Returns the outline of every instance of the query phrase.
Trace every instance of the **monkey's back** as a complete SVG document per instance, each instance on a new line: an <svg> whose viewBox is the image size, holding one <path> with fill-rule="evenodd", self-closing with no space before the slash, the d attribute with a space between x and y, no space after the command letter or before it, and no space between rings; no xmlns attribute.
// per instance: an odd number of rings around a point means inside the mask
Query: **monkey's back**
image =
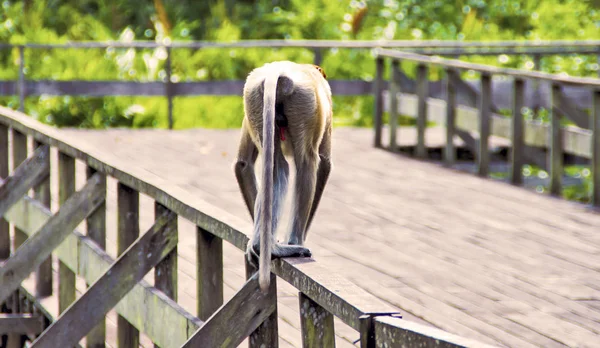
<svg viewBox="0 0 600 348"><path fill-rule="evenodd" d="M288 124L285 134L289 140L282 142L282 148L285 155L292 155L294 149L303 153L307 151L317 151L319 145L326 127L331 120L332 107L330 86L317 69L311 64L300 64L288 61L268 63L255 69L249 74L244 87L244 105L245 119L244 123L257 147L262 149L262 128L264 80L270 74L279 74L279 78L276 99L276 104L280 105ZM286 83L292 83L293 92L285 97L281 87L286 88Z"/></svg>

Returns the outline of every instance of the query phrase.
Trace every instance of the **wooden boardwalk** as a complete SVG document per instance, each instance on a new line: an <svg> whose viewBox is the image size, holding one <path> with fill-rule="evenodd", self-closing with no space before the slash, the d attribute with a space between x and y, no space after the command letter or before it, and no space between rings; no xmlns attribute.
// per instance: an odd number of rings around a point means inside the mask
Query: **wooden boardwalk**
<svg viewBox="0 0 600 348"><path fill-rule="evenodd" d="M307 241L316 260L327 260L332 272L343 274L361 287L398 308L406 318L486 343L510 347L597 347L600 342L600 216L579 205L537 194L530 191L372 148L372 130L340 128L334 130L334 169ZM239 130L113 130L101 131L63 130L97 146L99 152L107 152L128 160L130 164L182 187L223 210L250 221L232 172ZM193 225L180 218L179 271L179 303L195 314L195 246ZM281 347L300 347L297 289L279 280L279 326ZM244 282L243 253L224 242L225 298L230 297ZM115 183L109 180L108 209L108 253L115 256L116 204ZM359 335L336 320L337 347L351 347ZM141 196L141 231L150 226L153 215L152 201ZM116 318L112 312L107 323L108 340L114 339Z"/></svg>

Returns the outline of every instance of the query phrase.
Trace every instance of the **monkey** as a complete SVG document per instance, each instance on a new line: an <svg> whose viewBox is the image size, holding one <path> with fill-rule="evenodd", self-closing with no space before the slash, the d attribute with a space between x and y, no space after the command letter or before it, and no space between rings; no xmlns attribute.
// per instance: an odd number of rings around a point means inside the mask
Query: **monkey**
<svg viewBox="0 0 600 348"><path fill-rule="evenodd" d="M308 231L328 180L332 167L331 152L332 94L323 69L317 65L296 63L289 61L275 61L254 69L248 74L243 89L244 117L242 123L238 152L234 170L240 192L254 224L252 237L247 246L246 255L249 263L256 266L255 259L258 258L259 285L263 293L267 291L270 281L270 263L273 258L296 257L311 257L311 251L304 246ZM288 189L289 166L286 158L295 161L296 176L291 218L285 243L277 243L275 236L282 204ZM257 188L254 164L260 152L262 159L262 173L261 188Z"/></svg>

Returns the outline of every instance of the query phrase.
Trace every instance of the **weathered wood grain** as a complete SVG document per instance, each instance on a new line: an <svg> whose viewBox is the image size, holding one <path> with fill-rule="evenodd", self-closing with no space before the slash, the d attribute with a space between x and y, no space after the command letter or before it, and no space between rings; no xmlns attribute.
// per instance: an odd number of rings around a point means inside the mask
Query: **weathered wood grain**
<svg viewBox="0 0 600 348"><path fill-rule="evenodd" d="M392 98L390 107L389 118L389 149L394 152L398 152L397 140L398 114L397 112L398 108L397 101L398 103L398 98ZM399 84L399 64L400 62L396 60L392 60L391 65L391 72L389 93L392 95L397 95L400 89Z"/></svg>
<svg viewBox="0 0 600 348"><path fill-rule="evenodd" d="M197 233L196 232L197 248L196 254L197 259L196 266L197 302L197 316L202 320L207 320L223 303L223 241L209 232L199 227L196 227Z"/></svg>
<svg viewBox="0 0 600 348"><path fill-rule="evenodd" d="M475 347L487 347L491 348L491 346L470 340L433 328L424 326L398 318L390 317L379 317L374 320L375 339L377 348L394 347L413 348L428 347L432 346L444 348Z"/></svg>
<svg viewBox="0 0 600 348"><path fill-rule="evenodd" d="M12 129L12 146L13 170L14 170L27 159L28 148L27 139L27 135L13 128ZM15 234L13 244L14 244L13 249L17 249L25 240L27 238L26 234L21 231L17 228L15 228Z"/></svg>
<svg viewBox="0 0 600 348"><path fill-rule="evenodd" d="M479 115L479 146L477 154L478 164L478 176L487 177L489 172L490 155L489 152L489 140L491 124L491 80L492 76L484 72L481 76L481 83L482 89L478 103Z"/></svg>
<svg viewBox="0 0 600 348"><path fill-rule="evenodd" d="M0 179L4 180L9 174L9 144L8 140L9 134L9 129L4 125L0 125ZM10 227L8 222L4 218L0 218L0 260L7 259L10 255Z"/></svg>
<svg viewBox="0 0 600 348"><path fill-rule="evenodd" d="M64 205L68 198L72 196L76 191L75 184L75 159L59 151L58 158L58 171L59 175L58 182L58 202L60 206ZM76 299L76 285L75 272L68 267L62 260L58 260L59 274L58 282L59 284L59 312L61 313Z"/></svg>
<svg viewBox="0 0 600 348"><path fill-rule="evenodd" d="M377 148L381 147L382 132L383 120L383 95L382 97L383 86L384 60L382 59L376 59L375 64L375 79L373 83L374 107L373 123L374 125L374 146Z"/></svg>
<svg viewBox="0 0 600 348"><path fill-rule="evenodd" d="M375 50L378 57L384 57L409 60L417 63L456 68L463 70L469 70L494 75L504 75L523 78L543 80L555 83L559 83L565 85L577 85L596 88L600 87L600 79L581 77L563 76L556 74L545 73L537 71L530 71L519 69L504 68L475 63L471 63L453 59L445 59L437 57L431 57L409 52L377 48Z"/></svg>
<svg viewBox="0 0 600 348"><path fill-rule="evenodd" d="M512 117L513 117L511 138L512 142L511 153L511 182L515 185L522 185L523 181L522 168L524 164L524 158L523 154L524 150L524 125L522 109L523 107L523 89L524 81L521 79L515 79L514 83Z"/></svg>
<svg viewBox="0 0 600 348"><path fill-rule="evenodd" d="M178 275L177 277L178 262L177 251L178 249L177 244L156 266L154 270L154 280L155 288L163 293L177 303L178 293ZM172 212L159 203L155 203L155 216L158 217L165 214L171 213ZM177 217L169 222L170 226L169 227L177 236ZM159 347L156 343L153 347L157 348Z"/></svg>
<svg viewBox="0 0 600 348"><path fill-rule="evenodd" d="M64 205L53 217L49 219L43 227L30 238L5 262L0 270L0 278L2 286L0 290L0 302L4 301L10 294L18 288L21 281L27 277L35 267L39 266L79 223L104 200L103 193L105 182L98 176L90 178L83 189L71 196Z"/></svg>
<svg viewBox="0 0 600 348"><path fill-rule="evenodd" d="M35 273L36 279L36 296L41 297L51 296L53 287L52 286L53 281L52 274L52 255L51 255L41 263ZM41 181L33 187L33 197L43 205L49 208L51 203L50 180L50 160L49 155L45 160L47 161L48 175ZM34 140L34 148L39 148L45 145L44 144Z"/></svg>
<svg viewBox="0 0 600 348"><path fill-rule="evenodd" d="M32 314L0 314L0 335L7 334L19 334L36 335L42 332L44 328L44 323L43 316Z"/></svg>
<svg viewBox="0 0 600 348"><path fill-rule="evenodd" d="M5 179L0 187L0 216L4 216L7 210L32 188L46 178L49 173L49 147L45 146L36 150L33 155L20 165L15 170L9 177Z"/></svg>
<svg viewBox="0 0 600 348"><path fill-rule="evenodd" d="M301 321L303 348L335 347L335 338L334 319L332 314L328 312L322 307L300 292L299 295L299 302Z"/></svg>
<svg viewBox="0 0 600 348"><path fill-rule="evenodd" d="M557 84L552 86L552 107L550 111L550 145L549 158L548 162L550 163L550 186L549 190L552 195L559 196L562 190L563 160L563 139L561 125L560 98L561 90L561 86Z"/></svg>
<svg viewBox="0 0 600 348"><path fill-rule="evenodd" d="M121 255L139 236L139 193L133 189L121 183L117 183L117 190L117 255ZM120 315L117 316L117 343L120 348L135 348L139 347L139 330L128 322L127 319Z"/></svg>
<svg viewBox="0 0 600 348"><path fill-rule="evenodd" d="M177 245L177 233L172 229L170 224L177 216L172 213L168 213L158 217L153 227L131 245L92 286L34 341L31 347L68 347L75 344L105 316L107 312L117 304L135 285L140 280Z"/></svg>
<svg viewBox="0 0 600 348"><path fill-rule="evenodd" d="M279 346L279 335L277 295L277 278L272 272L270 275L270 282L269 295L271 295L269 300L270 302L269 306L273 307L271 314L266 317L255 330L252 331L249 337L249 348L271 347L276 348ZM249 263L246 258L245 262L246 279L249 280L257 273L257 269Z"/></svg>
<svg viewBox="0 0 600 348"><path fill-rule="evenodd" d="M452 166L455 162L456 158L456 150L454 146L454 137L456 133L456 89L455 84L456 78L455 79L456 71L450 69L446 69L447 78L446 79L446 143L444 155L445 164L448 166Z"/></svg>
<svg viewBox="0 0 600 348"><path fill-rule="evenodd" d="M277 295L273 290L273 286L276 282L271 282L271 287L267 294L263 294L258 285L258 279L257 274L254 274L237 293L206 321L204 325L198 329L194 335L182 346L182 348L203 347L236 347L247 337L274 311L275 304L272 297Z"/></svg>
<svg viewBox="0 0 600 348"><path fill-rule="evenodd" d="M592 202L596 207L600 207L600 90L598 90L593 92L592 126L592 149L591 151L593 155L592 160L592 186L593 184Z"/></svg>
<svg viewBox="0 0 600 348"><path fill-rule="evenodd" d="M103 202L87 217L86 222L87 236L96 243L102 249L106 249L106 204ZM86 348L105 348L106 326L105 320L101 320L96 327L90 331L86 338ZM86 176L89 178L96 174L103 177L104 179L106 178L105 174L101 172L99 173L92 167L88 166L86 169ZM92 283L87 283L88 287Z"/></svg>
<svg viewBox="0 0 600 348"><path fill-rule="evenodd" d="M137 328L163 347L180 347L202 323L202 322L187 312L181 307L145 281L141 280L115 307L116 312L124 317ZM88 284L93 283L113 264L114 260L92 240L78 232L72 232L54 253L72 270L76 271ZM52 213L28 197L24 197L6 215L8 220L31 236L52 217ZM70 246L65 249L61 246ZM162 320L155 321L156 317ZM168 326L163 322L169 322Z"/></svg>
<svg viewBox="0 0 600 348"><path fill-rule="evenodd" d="M425 141L425 129L427 125L428 104L427 101L429 94L429 80L428 76L429 70L427 65L421 64L417 66L417 96L418 100L416 121L417 125L417 139L416 156L419 158L425 158L426 154Z"/></svg>

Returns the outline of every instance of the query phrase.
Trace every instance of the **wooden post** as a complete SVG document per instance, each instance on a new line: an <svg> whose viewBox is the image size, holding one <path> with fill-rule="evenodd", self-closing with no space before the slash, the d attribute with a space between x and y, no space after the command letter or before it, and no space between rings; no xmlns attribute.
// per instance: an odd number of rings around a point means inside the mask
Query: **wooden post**
<svg viewBox="0 0 600 348"><path fill-rule="evenodd" d="M334 320L333 315L301 292L299 292L299 302L301 322L301 327L303 348L335 347L335 341Z"/></svg>
<svg viewBox="0 0 600 348"><path fill-rule="evenodd" d="M375 343L374 329L373 316L366 314L359 317L360 325L360 348L375 348L376 341Z"/></svg>
<svg viewBox="0 0 600 348"><path fill-rule="evenodd" d="M274 303L274 312L266 319L262 323L249 337L249 348L258 348L267 347L278 348L278 335L277 304L277 300L276 296L277 292L277 287L276 285L277 277L271 272L271 286L270 291L274 294L272 300ZM249 279L256 273L256 269L249 264L245 258L246 272L246 278Z"/></svg>
<svg viewBox="0 0 600 348"><path fill-rule="evenodd" d="M117 212L118 216L117 247L117 255L120 256L139 236L139 193L135 190L119 182L117 185ZM117 321L117 344L119 348L135 348L139 347L139 330L132 325L122 316L118 314Z"/></svg>
<svg viewBox="0 0 600 348"><path fill-rule="evenodd" d="M389 149L394 152L398 152L397 137L398 115L398 94L400 89L399 86L399 60L392 59L391 66L392 68L392 72L390 80L389 95L390 102L389 119L390 136L389 139Z"/></svg>
<svg viewBox="0 0 600 348"><path fill-rule="evenodd" d="M60 208L67 200L75 191L75 159L69 155L59 152L58 157L58 171L59 175L58 184L58 201ZM65 264L59 259L59 277L58 281L59 285L59 313L63 313L76 298L76 274Z"/></svg>
<svg viewBox="0 0 600 348"><path fill-rule="evenodd" d="M540 81L536 79L532 80L533 92L533 111L536 116L537 116L541 105L540 106L541 101L540 90ZM533 59L534 66L533 69L536 70L541 71L541 54L534 54Z"/></svg>
<svg viewBox="0 0 600 348"><path fill-rule="evenodd" d="M454 84L456 71L452 69L446 69L446 99L446 145L444 154L445 160L445 165L452 166L456 160L456 150L453 141L456 130L455 122L456 124L456 90Z"/></svg>
<svg viewBox="0 0 600 348"><path fill-rule="evenodd" d="M484 177L488 176L489 168L489 151L488 147L491 124L490 125L491 113L491 98L492 94L491 85L491 75L486 73L481 73L481 94L479 102L480 124L480 131L479 129L480 136L478 154L479 152L478 161L478 175Z"/></svg>
<svg viewBox="0 0 600 348"><path fill-rule="evenodd" d="M7 178L9 174L9 151L8 142L9 130L7 126L3 124L0 124L0 176L3 180ZM0 260L7 259L10 255L10 228L8 221L1 217L0 222Z"/></svg>
<svg viewBox="0 0 600 348"><path fill-rule="evenodd" d="M550 157L548 162L550 163L550 194L556 196L560 196L561 192L561 185L563 170L563 149L562 132L560 123L561 119L559 102L562 89L560 85L556 84L552 84L551 89L550 127L551 134L550 145Z"/></svg>
<svg viewBox="0 0 600 348"><path fill-rule="evenodd" d="M427 104L429 95L428 72L428 67L424 64L419 64L417 67L417 81L418 109L416 124L417 122L417 138L416 157L423 159L427 157L427 151L425 143L425 133L427 125Z"/></svg>
<svg viewBox="0 0 600 348"><path fill-rule="evenodd" d="M24 113L24 108L26 92L25 70L24 49L23 45L18 46L19 56L19 82L18 86L19 100L19 106L18 110Z"/></svg>
<svg viewBox="0 0 600 348"><path fill-rule="evenodd" d="M39 298L43 298L52 295L53 289L53 285L52 256L50 256L41 264L36 273L36 296ZM47 178L34 188L34 198L47 208L50 209L51 200L50 183L49 174ZM37 148L44 145L38 141L34 141L34 147ZM49 167L50 159L48 155L47 162Z"/></svg>
<svg viewBox="0 0 600 348"><path fill-rule="evenodd" d="M383 79L384 61L382 57L376 57L376 70L375 79L373 82L374 108L374 116L373 120L374 126L374 147L381 148L382 133L383 119L383 98L382 94L383 90Z"/></svg>
<svg viewBox="0 0 600 348"><path fill-rule="evenodd" d="M313 48L314 57L313 60L313 64L319 66L321 65L322 61L322 49L320 48Z"/></svg>
<svg viewBox="0 0 600 348"><path fill-rule="evenodd" d="M102 250L106 250L106 204L102 203L86 220L87 232L88 237L94 241ZM105 348L105 341L106 331L105 320L98 321L98 325L93 328L86 337L86 344L87 348ZM87 170L87 179L91 178L97 171L88 165ZM90 287L91 283L86 285Z"/></svg>
<svg viewBox="0 0 600 348"><path fill-rule="evenodd" d="M513 115L512 128L512 144L511 159L512 163L511 168L511 183L518 186L523 185L522 169L524 162L524 122L522 113L522 109L524 104L524 80L519 78L514 78L512 114Z"/></svg>
<svg viewBox="0 0 600 348"><path fill-rule="evenodd" d="M13 170L15 169L23 162L27 159L28 146L27 145L27 136L15 129L12 129L12 141L13 163ZM14 240L13 242L14 244L13 250L16 250L27 238L27 234L19 229L15 227Z"/></svg>
<svg viewBox="0 0 600 348"><path fill-rule="evenodd" d="M592 174L592 186L593 184L592 204L596 207L600 207L600 90L595 90L593 93L592 125L592 166L591 170Z"/></svg>
<svg viewBox="0 0 600 348"><path fill-rule="evenodd" d="M176 244L173 248L155 267L154 277L156 289L160 290L168 297L177 302L178 288L178 278L177 271L178 259L177 248ZM169 209L157 202L155 202L155 218L157 219L161 216L170 213ZM168 227L177 237L177 217L176 217L170 221ZM155 343L154 347L158 347Z"/></svg>
<svg viewBox="0 0 600 348"><path fill-rule="evenodd" d="M201 320L206 321L223 303L223 254L222 239L219 238L197 226L197 228L197 304L197 315Z"/></svg>
<svg viewBox="0 0 600 348"><path fill-rule="evenodd" d="M167 81L165 86L168 105L168 128L173 130L173 84L171 80L172 73L171 56L171 48L170 46L166 48L167 52L166 65L166 77Z"/></svg>

